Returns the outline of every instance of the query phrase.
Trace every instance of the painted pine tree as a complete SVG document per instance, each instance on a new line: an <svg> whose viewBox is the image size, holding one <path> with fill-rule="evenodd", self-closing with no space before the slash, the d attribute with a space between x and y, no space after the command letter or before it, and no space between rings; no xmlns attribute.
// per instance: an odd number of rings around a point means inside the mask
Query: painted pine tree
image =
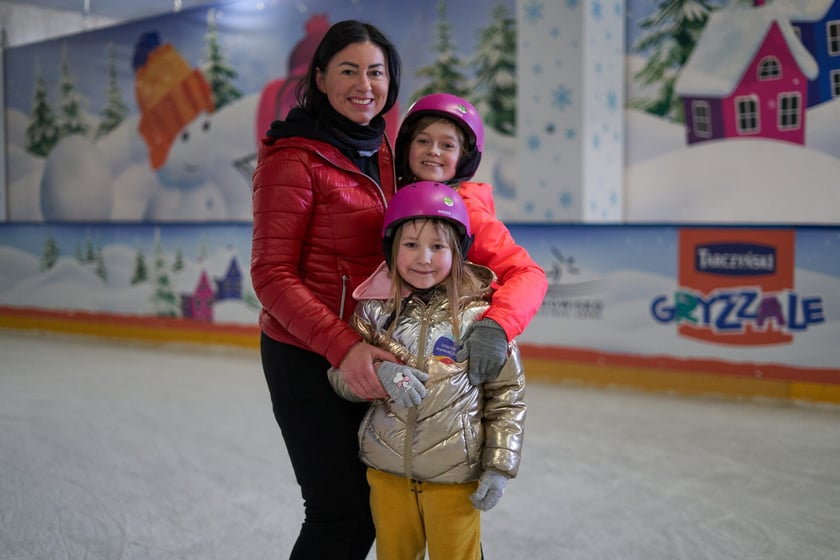
<svg viewBox="0 0 840 560"><path fill-rule="evenodd" d="M58 128L55 114L50 103L46 81L39 74L37 78L33 96L32 111L26 133L27 137L27 151L38 156L46 156L58 141Z"/></svg>
<svg viewBox="0 0 840 560"><path fill-rule="evenodd" d="M499 4L494 7L491 17L491 25L479 31L479 38L473 63L476 69L475 83L473 88L472 99L483 118L486 125L505 135L513 136L516 132L516 51L517 47L516 22L504 5Z"/></svg>
<svg viewBox="0 0 840 560"><path fill-rule="evenodd" d="M49 270L54 266L60 256L60 250L54 238L50 233L45 240L43 252L39 267L41 271Z"/></svg>
<svg viewBox="0 0 840 560"><path fill-rule="evenodd" d="M184 264L182 252L180 248L176 249L175 258L172 268L173 272L178 272L184 269Z"/></svg>
<svg viewBox="0 0 840 560"><path fill-rule="evenodd" d="M418 69L416 73L419 77L428 78L427 85L412 95L412 101L430 93L445 92L465 97L469 90L468 81L461 69L464 64L455 52L455 45L451 38L451 26L447 19L447 7L446 0L438 0L438 21L436 30L437 42L434 49L437 54L435 61L429 65Z"/></svg>
<svg viewBox="0 0 840 560"><path fill-rule="evenodd" d="M96 276L102 280L104 284L107 284L108 277L107 270L105 263L103 251L101 247L99 247L96 254L95 263L95 272Z"/></svg>
<svg viewBox="0 0 840 560"><path fill-rule="evenodd" d="M163 249L159 239L159 234L156 234L155 251L155 255L153 265L153 291L151 301L153 306L154 314L159 317L178 317L180 314L179 302L170 275Z"/></svg>
<svg viewBox="0 0 840 560"><path fill-rule="evenodd" d="M84 263L94 263L96 259L96 250L93 242L90 236L89 231L86 236L86 240L85 249L83 260Z"/></svg>
<svg viewBox="0 0 840 560"><path fill-rule="evenodd" d="M96 138L101 138L113 130L122 123L129 113L129 107L123 102L122 92L118 84L115 57L115 49L112 42L108 47L108 79L107 98L106 105L101 114L102 118L98 126L96 133Z"/></svg>
<svg viewBox="0 0 840 560"><path fill-rule="evenodd" d="M60 99L59 104L59 137L63 138L72 134L79 134L86 135L90 129L83 111L84 102L81 95L76 87L75 82L71 74L67 57L66 47L62 49L61 78L59 84Z"/></svg>
<svg viewBox="0 0 840 560"><path fill-rule="evenodd" d="M206 54L207 58L202 70L211 87L215 110L217 110L233 101L242 97L242 93L232 84L238 73L228 64L222 51L215 19L215 9L208 10L206 40Z"/></svg>
<svg viewBox="0 0 840 560"><path fill-rule="evenodd" d="M710 1L702 0L659 0L653 13L641 20L639 27L643 32L640 38L633 46L634 51L648 56L644 66L632 77L646 88L653 87L657 89L657 94L653 98L631 101L630 106L679 122L683 121L680 99L675 92L675 83L679 72L689 57L706 24L710 12L715 8Z"/></svg>
<svg viewBox="0 0 840 560"><path fill-rule="evenodd" d="M144 254L142 250L138 250L136 254L134 268L131 280L130 281L131 285L136 285L148 281L148 272Z"/></svg>

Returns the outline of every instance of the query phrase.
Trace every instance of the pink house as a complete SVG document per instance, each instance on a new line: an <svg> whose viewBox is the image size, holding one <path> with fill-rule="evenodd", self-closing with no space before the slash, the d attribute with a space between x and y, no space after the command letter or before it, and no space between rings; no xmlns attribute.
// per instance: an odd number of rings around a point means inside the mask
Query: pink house
<svg viewBox="0 0 840 560"><path fill-rule="evenodd" d="M682 70L676 82L676 93L682 98L688 144L723 138L768 138L804 144L808 81L816 77L819 69L814 59L803 46L787 18L771 6L753 8L737 8L714 11L710 16L701 38Z"/></svg>
<svg viewBox="0 0 840 560"><path fill-rule="evenodd" d="M215 300L215 296L208 278L206 271L202 270L197 286L192 294L182 294L181 298L182 314L183 317L199 321L213 322L213 304Z"/></svg>

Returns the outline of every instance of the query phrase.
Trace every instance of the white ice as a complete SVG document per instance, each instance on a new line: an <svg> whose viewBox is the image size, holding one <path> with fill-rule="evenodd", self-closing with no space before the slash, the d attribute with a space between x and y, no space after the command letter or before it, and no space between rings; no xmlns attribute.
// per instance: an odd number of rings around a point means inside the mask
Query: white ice
<svg viewBox="0 0 840 560"><path fill-rule="evenodd" d="M88 338L0 331L0 560L258 559L287 557L302 519L302 505L279 431L274 422L256 350L109 343ZM503 501L483 517L483 540L487 560L535 559L594 560L837 560L840 556L840 411L839 407L668 396L537 383L529 385L525 448L520 476L509 484Z"/></svg>

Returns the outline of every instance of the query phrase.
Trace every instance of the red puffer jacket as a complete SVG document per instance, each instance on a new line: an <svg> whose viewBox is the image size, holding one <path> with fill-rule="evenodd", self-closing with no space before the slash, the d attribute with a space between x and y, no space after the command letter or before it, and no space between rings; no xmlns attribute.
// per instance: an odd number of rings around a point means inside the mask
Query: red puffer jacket
<svg viewBox="0 0 840 560"><path fill-rule="evenodd" d="M392 152L384 136L378 155L381 188L336 148L325 142L301 137L264 139L260 147L259 162L253 176L253 198L254 218L252 242L251 273L254 290L262 305L259 321L262 331L272 339L304 348L325 356L332 365L337 367L352 345L362 338L346 324L356 304L351 295L356 286L374 271L382 259L381 229L386 205L395 190Z"/></svg>

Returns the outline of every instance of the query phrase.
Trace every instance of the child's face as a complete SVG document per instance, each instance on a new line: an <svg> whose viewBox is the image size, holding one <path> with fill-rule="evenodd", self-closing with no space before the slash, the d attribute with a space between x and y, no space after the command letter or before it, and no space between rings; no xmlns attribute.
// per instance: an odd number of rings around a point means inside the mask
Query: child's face
<svg viewBox="0 0 840 560"><path fill-rule="evenodd" d="M433 221L421 220L403 223L396 259L397 271L401 278L417 289L427 289L444 282L452 270L452 247Z"/></svg>
<svg viewBox="0 0 840 560"><path fill-rule="evenodd" d="M419 180L445 183L455 177L458 162L463 152L463 143L459 129L453 124L441 120L432 123L415 135L410 144L409 151L409 167L414 176Z"/></svg>

